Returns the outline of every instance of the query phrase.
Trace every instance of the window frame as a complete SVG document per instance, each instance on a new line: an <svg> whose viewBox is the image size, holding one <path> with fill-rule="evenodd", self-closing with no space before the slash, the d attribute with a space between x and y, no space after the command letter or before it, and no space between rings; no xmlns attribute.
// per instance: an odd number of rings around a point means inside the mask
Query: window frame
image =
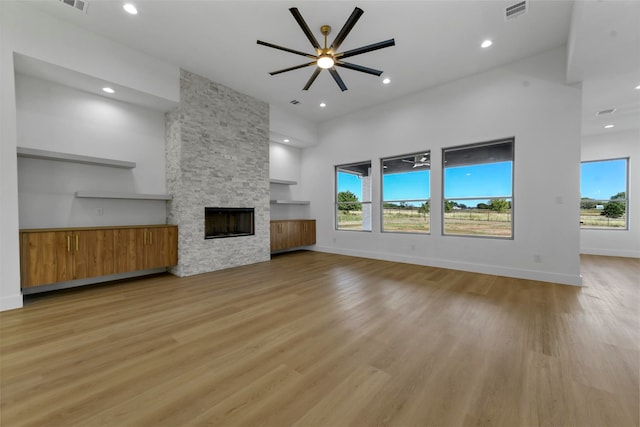
<svg viewBox="0 0 640 427"><path fill-rule="evenodd" d="M397 155L380 158L380 229L381 233L394 233L401 234L430 235L432 230L431 223L431 210L432 206L431 201L431 166L432 158L430 149L425 149L425 150L409 153L402 155ZM426 199L409 199L387 200L384 197L384 162L386 161L402 159L408 157L428 156L429 156L429 167L426 169L429 170L429 197ZM429 205L429 212L428 216L429 220L429 229L427 232L413 231L389 230L385 230L384 225L384 208L385 203L396 202L423 202L426 201Z"/></svg>
<svg viewBox="0 0 640 427"><path fill-rule="evenodd" d="M582 187L582 165L585 163L594 163L621 160L625 160L625 199L589 199L594 202L602 202L606 203L614 201L623 201L625 206L625 228L609 227L583 227L582 222L582 210L581 206L582 202L582 194L580 194L580 206L579 204L580 217L579 230L614 231L629 231L629 220L630 216L629 209L629 173L630 157L619 157L580 161L580 187Z"/></svg>
<svg viewBox="0 0 640 427"><path fill-rule="evenodd" d="M452 237L475 238L505 240L515 240L515 199L515 179L516 149L515 136L487 141L447 147L443 147L441 151L441 161L442 165L441 169L441 219L440 223L441 231L441 235L445 237ZM511 181L511 195L470 197L448 198L445 197L445 189L446 157L445 153L448 151L456 151L494 145L504 144L505 143L511 143L511 162L512 164L510 177ZM510 236L479 235L475 234L453 234L445 232L445 223L446 205L447 201L472 200L479 200L482 199L487 200L502 199L506 199L511 201L510 223L511 227Z"/></svg>
<svg viewBox="0 0 640 427"><path fill-rule="evenodd" d="M334 207L333 205L334 213L334 230L339 231L366 232L373 232L373 218L371 221L371 225L370 229L353 229L339 228L339 222L338 213L339 211L338 206L340 202L338 202L338 174L339 170L353 166L364 165L368 163L369 167L369 176L371 177L373 173L373 162L369 160L347 163L334 166ZM374 189L370 188L369 196L369 200L365 202L365 194L362 195L362 201L354 202L348 202L361 205L361 212L365 212L363 209L364 205L369 205L373 214L372 193ZM363 227L364 225L364 218L363 220Z"/></svg>

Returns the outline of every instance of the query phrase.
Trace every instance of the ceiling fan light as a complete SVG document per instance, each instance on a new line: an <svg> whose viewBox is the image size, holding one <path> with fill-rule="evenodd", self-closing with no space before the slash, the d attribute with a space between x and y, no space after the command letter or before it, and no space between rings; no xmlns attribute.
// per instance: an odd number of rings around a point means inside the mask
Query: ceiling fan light
<svg viewBox="0 0 640 427"><path fill-rule="evenodd" d="M334 59L331 56L327 55L323 55L318 58L317 63L318 67L322 68L323 69L328 69L333 67L335 63Z"/></svg>

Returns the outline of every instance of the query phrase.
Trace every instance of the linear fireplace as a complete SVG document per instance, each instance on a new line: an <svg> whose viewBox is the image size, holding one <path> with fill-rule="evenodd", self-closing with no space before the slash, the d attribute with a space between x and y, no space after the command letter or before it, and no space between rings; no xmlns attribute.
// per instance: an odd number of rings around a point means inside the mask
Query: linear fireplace
<svg viewBox="0 0 640 427"><path fill-rule="evenodd" d="M254 208L233 208L205 207L205 239L222 238L255 235L254 216Z"/></svg>

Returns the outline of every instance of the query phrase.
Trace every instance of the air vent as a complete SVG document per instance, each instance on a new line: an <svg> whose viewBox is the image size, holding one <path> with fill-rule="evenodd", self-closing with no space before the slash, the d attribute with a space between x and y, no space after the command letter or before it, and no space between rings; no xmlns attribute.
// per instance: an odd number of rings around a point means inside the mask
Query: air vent
<svg viewBox="0 0 640 427"><path fill-rule="evenodd" d="M87 13L88 5L88 1L84 0L59 0L60 2L64 4L72 7L77 10Z"/></svg>
<svg viewBox="0 0 640 427"><path fill-rule="evenodd" d="M300 104L300 101L293 99L295 100L291 100L290 103L294 105Z"/></svg>
<svg viewBox="0 0 640 427"><path fill-rule="evenodd" d="M612 109L607 109L599 111L596 114L596 116L606 115L614 113L617 110L614 108L610 108Z"/></svg>
<svg viewBox="0 0 640 427"><path fill-rule="evenodd" d="M528 8L527 1L523 1L516 3L509 6L505 8L505 20L510 20L522 15L526 13Z"/></svg>

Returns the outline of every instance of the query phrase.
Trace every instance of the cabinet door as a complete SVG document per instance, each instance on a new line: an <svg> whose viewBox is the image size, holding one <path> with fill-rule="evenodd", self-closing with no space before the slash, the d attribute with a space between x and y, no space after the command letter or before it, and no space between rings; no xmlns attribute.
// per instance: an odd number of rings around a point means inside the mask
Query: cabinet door
<svg viewBox="0 0 640 427"><path fill-rule="evenodd" d="M116 270L114 254L114 248L115 230L111 229L97 229L78 232L80 245L78 248L86 254L86 266L84 270L86 277L94 277L114 274ZM77 259L76 265L82 261Z"/></svg>
<svg viewBox="0 0 640 427"><path fill-rule="evenodd" d="M86 258L79 251L81 236L69 231L53 231L49 232L38 232L22 233L21 240L21 287L31 287L78 279L86 277Z"/></svg>
<svg viewBox="0 0 640 427"><path fill-rule="evenodd" d="M52 283L56 282L58 277L58 257L59 233L55 232L39 232L35 233L22 233L21 238L21 287L29 287Z"/></svg>
<svg viewBox="0 0 640 427"><path fill-rule="evenodd" d="M316 243L316 224L315 220L305 220L301 221L302 225L301 246L312 245Z"/></svg>
<svg viewBox="0 0 640 427"><path fill-rule="evenodd" d="M279 230L278 223L273 222L270 222L270 249L272 252L278 250L278 239L277 241L278 235Z"/></svg>
<svg viewBox="0 0 640 427"><path fill-rule="evenodd" d="M143 269L157 268L169 266L177 264L177 227L173 226L146 228L143 234L143 239L145 255L145 259Z"/></svg>
<svg viewBox="0 0 640 427"><path fill-rule="evenodd" d="M301 246L302 238L302 223L296 220L286 221L286 231L287 235L286 248L293 248Z"/></svg>
<svg viewBox="0 0 640 427"><path fill-rule="evenodd" d="M288 248L287 247L288 241L288 234L287 221L275 221L270 223L271 243L271 251L276 251Z"/></svg>
<svg viewBox="0 0 640 427"><path fill-rule="evenodd" d="M115 271L117 273L136 271L144 268L144 228L125 228L114 230L114 249Z"/></svg>

